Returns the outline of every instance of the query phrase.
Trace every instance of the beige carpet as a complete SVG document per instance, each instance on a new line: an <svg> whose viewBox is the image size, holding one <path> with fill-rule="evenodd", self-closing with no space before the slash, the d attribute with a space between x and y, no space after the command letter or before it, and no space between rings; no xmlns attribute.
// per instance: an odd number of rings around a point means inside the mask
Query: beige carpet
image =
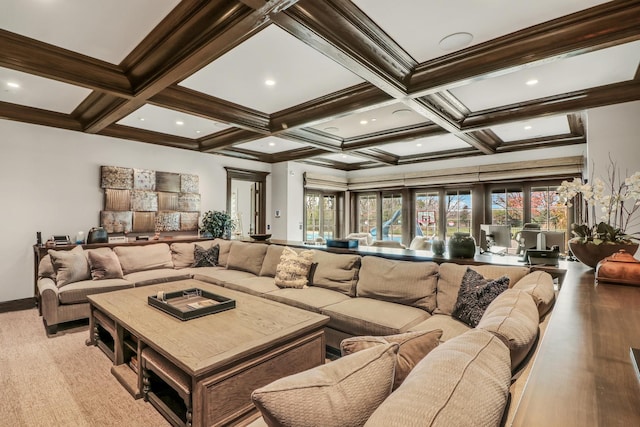
<svg viewBox="0 0 640 427"><path fill-rule="evenodd" d="M148 403L141 399L135 400L110 373L111 361L96 347L87 347L84 343L88 336L88 325L82 325L59 332L56 336L48 338L36 309L0 314L0 425L17 426L169 426L168 422Z"/></svg>

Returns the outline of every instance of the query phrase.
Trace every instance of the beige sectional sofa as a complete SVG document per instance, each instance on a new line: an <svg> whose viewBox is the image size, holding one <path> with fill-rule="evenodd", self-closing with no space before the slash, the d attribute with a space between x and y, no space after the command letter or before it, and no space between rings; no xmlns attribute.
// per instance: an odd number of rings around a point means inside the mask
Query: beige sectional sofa
<svg viewBox="0 0 640 427"><path fill-rule="evenodd" d="M398 261L375 256L361 256L354 254L339 254L313 249L314 264L309 275L309 286L300 289L278 287L274 278L285 246L216 239L194 243L164 243L135 247L116 247L112 250L122 269L122 278L94 280L85 272L75 276L80 279L57 286L60 271L53 268L61 255L54 252L40 262L38 286L43 320L50 330L60 323L89 316L88 295L191 277L329 316L330 320L326 328L327 345L338 352L342 339L365 335L383 336L418 331L442 330L441 344L419 363L400 388L392 393L375 411L367 425L387 425L394 412L403 411L408 419L394 425L424 425L418 421L442 404L436 413L447 413L454 406L487 405L485 397L475 399L462 389L451 389L451 396L443 401L436 399L412 412L402 408L418 400L422 402L433 392L433 366L444 363L448 365L446 378L437 377L443 388L457 375L461 375L457 383L462 384L467 371L484 381L495 382L493 404L498 406L488 419L505 410L511 373L515 373L527 359L538 338L539 322L552 306L555 296L552 277L541 271L530 272L527 267L486 265L472 266L421 261ZM452 317L463 278L469 267L489 280L508 275L510 288L493 300L475 328ZM219 245L218 266L193 267L195 244L207 249ZM82 264L82 256L89 259L88 251L78 247L74 258L77 264ZM488 373L499 378L488 381ZM506 381L503 365L507 366L508 375ZM103 254L111 249L100 248ZM434 421L432 425L447 424ZM468 349L460 355L460 348Z"/></svg>

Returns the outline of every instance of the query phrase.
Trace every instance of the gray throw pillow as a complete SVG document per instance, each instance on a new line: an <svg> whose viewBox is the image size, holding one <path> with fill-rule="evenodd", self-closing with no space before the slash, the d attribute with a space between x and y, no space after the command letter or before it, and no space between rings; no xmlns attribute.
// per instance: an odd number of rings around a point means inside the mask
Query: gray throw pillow
<svg viewBox="0 0 640 427"><path fill-rule="evenodd" d="M206 249L196 244L194 250L194 263L192 267L212 267L218 265L220 246L217 244L213 246L208 249Z"/></svg>
<svg viewBox="0 0 640 427"><path fill-rule="evenodd" d="M451 316L472 327L476 327L490 303L500 294L509 288L509 278L505 276L492 280L485 279L480 273L468 268L463 278L454 309Z"/></svg>
<svg viewBox="0 0 640 427"><path fill-rule="evenodd" d="M102 253L97 251L90 250L86 252L90 267L92 280L117 279L123 279L123 272L116 254L111 250Z"/></svg>

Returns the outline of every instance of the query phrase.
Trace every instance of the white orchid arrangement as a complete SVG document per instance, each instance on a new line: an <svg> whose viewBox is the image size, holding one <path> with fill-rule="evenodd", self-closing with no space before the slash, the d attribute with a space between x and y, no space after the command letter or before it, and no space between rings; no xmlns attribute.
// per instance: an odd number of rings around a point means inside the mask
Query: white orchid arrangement
<svg viewBox="0 0 640 427"><path fill-rule="evenodd" d="M572 208L575 197L580 196L575 210L577 219L581 222L572 225L573 241L590 242L597 244L608 243L632 243L631 240L640 240L636 235L640 233L626 234L627 227L634 225L635 216L640 210L640 172L636 172L623 180L614 162L612 160L608 170L608 183L599 178L592 179L593 184L583 182L578 177L571 181L563 181L557 190L561 202ZM595 216L598 208L602 212L600 217Z"/></svg>

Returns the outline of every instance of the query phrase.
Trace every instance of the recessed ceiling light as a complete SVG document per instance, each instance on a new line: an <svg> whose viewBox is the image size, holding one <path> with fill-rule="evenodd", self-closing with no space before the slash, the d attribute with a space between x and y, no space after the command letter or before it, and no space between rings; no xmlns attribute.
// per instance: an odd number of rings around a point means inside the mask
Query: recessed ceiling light
<svg viewBox="0 0 640 427"><path fill-rule="evenodd" d="M138 120L141 121L145 121L145 118L143 117L139 117Z"/></svg>
<svg viewBox="0 0 640 427"><path fill-rule="evenodd" d="M347 155L343 154L341 157L344 159L348 158L347 157Z"/></svg>
<svg viewBox="0 0 640 427"><path fill-rule="evenodd" d="M19 84L15 82L7 82L7 86L13 88L20 88L20 84Z"/></svg>
<svg viewBox="0 0 640 427"><path fill-rule="evenodd" d="M373 122L377 121L377 118L371 118L370 121Z"/></svg>
<svg viewBox="0 0 640 427"><path fill-rule="evenodd" d="M184 125L184 122L180 120L177 120L175 123L180 126Z"/></svg>
<svg viewBox="0 0 640 427"><path fill-rule="evenodd" d="M274 146L277 144L274 142L269 142L268 145L273 147Z"/></svg>
<svg viewBox="0 0 640 427"><path fill-rule="evenodd" d="M200 130L196 130L196 133L199 134L202 132Z"/></svg>
<svg viewBox="0 0 640 427"><path fill-rule="evenodd" d="M416 147L420 147L423 145L421 143L417 143L416 146Z"/></svg>
<svg viewBox="0 0 640 427"><path fill-rule="evenodd" d="M369 123L368 122L367 120L361 120L360 123L361 125L365 125Z"/></svg>
<svg viewBox="0 0 640 427"><path fill-rule="evenodd" d="M411 113L411 111L412 110L404 108L406 109L399 109L392 112L392 115L398 115L396 116L405 115Z"/></svg>
<svg viewBox="0 0 640 427"><path fill-rule="evenodd" d="M525 131L526 130L528 130L532 129L532 126L531 125L528 125L524 126Z"/></svg>
<svg viewBox="0 0 640 427"><path fill-rule="evenodd" d="M473 39L473 35L467 32L458 32L447 36L440 40L439 44L440 48L446 51L456 50L461 49L467 47L471 43Z"/></svg>
<svg viewBox="0 0 640 427"><path fill-rule="evenodd" d="M339 131L339 128L337 127L335 127L331 126L333 127L328 127L324 128L325 131L330 132L335 132Z"/></svg>
<svg viewBox="0 0 640 427"><path fill-rule="evenodd" d="M270 86L274 86L276 84L275 80L269 79L268 79L264 81L265 85Z"/></svg>
<svg viewBox="0 0 640 427"><path fill-rule="evenodd" d="M530 86L534 86L534 85L538 84L538 80L536 79L531 79L526 82L526 85Z"/></svg>

